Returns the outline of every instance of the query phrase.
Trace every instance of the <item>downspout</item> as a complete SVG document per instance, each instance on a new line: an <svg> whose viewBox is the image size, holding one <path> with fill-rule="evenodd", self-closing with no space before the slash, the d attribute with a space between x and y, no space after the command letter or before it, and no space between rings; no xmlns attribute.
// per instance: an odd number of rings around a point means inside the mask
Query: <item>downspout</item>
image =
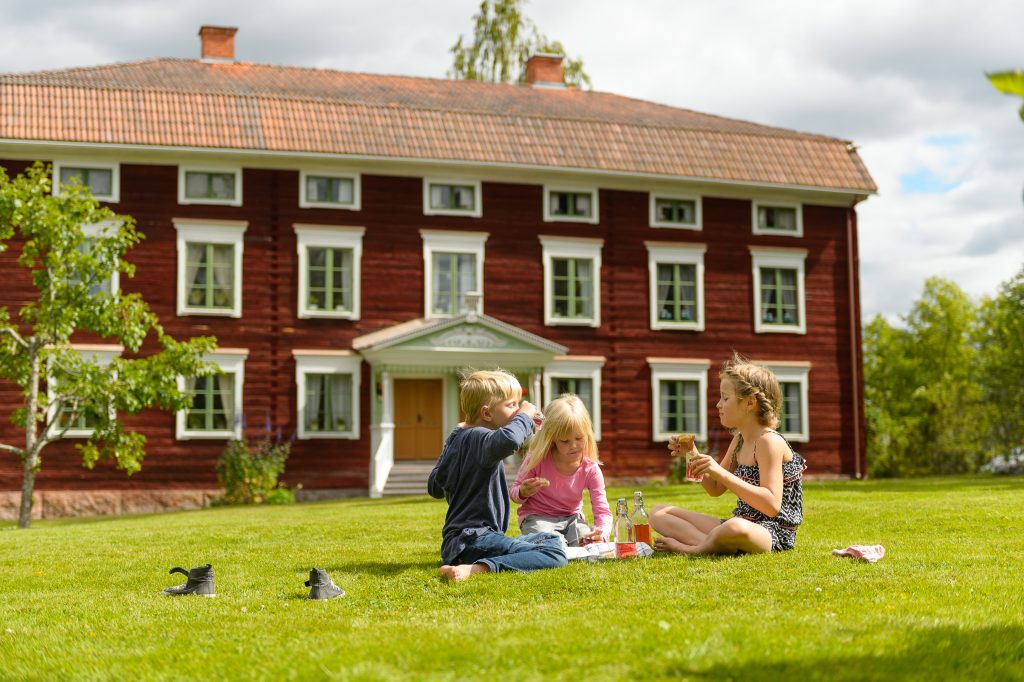
<svg viewBox="0 0 1024 682"><path fill-rule="evenodd" d="M860 199L855 197L847 210L847 242L850 343L852 384L854 467L854 476L858 481L864 477L862 470L861 427L861 395L859 378L863 375L859 370L860 364L859 360L860 350L857 331L858 327L857 287L856 274L857 270L855 258L854 239L854 208Z"/></svg>

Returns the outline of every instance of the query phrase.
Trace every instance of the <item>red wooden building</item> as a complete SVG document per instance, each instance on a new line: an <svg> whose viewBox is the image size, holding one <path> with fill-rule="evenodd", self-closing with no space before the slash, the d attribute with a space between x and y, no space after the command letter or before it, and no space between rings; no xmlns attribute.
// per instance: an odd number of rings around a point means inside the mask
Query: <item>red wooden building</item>
<svg viewBox="0 0 1024 682"><path fill-rule="evenodd" d="M608 477L661 477L670 467L665 444L670 433L690 430L721 450L729 440L717 422L718 368L734 349L771 366L782 380L786 398L782 430L808 458L811 475L860 476L865 470L855 205L876 190L852 143L562 85L560 58L540 54L531 60L527 84L509 85L363 74L236 62L233 29L203 27L201 60L157 59L88 68L0 75L0 163L12 176L37 159L52 163L57 179L80 178L116 212L132 215L147 239L129 254L138 274L111 285L142 294L174 337L215 334L222 348L213 358L226 373L209 380L184 379L197 394L193 410L179 415L151 412L127 420L149 438L143 471L129 478L110 467L84 471L70 441L49 447L38 479L39 513L100 512L200 504L215 485L214 463L229 438L270 428L297 437L284 479L307 495L380 494L398 472L437 457L444 434L458 421L457 376L461 368L502 366L516 372L535 403L569 390L581 394L592 408ZM0 510L11 516L20 484L20 464L11 457L0 468ZM9 278L0 305L17 306L28 292ZM19 399L13 386L0 384L0 410L6 416ZM108 358L120 349L92 343L81 351ZM4 419L0 439L13 443L21 434ZM5 273L14 272L15 245L0 258Z"/></svg>

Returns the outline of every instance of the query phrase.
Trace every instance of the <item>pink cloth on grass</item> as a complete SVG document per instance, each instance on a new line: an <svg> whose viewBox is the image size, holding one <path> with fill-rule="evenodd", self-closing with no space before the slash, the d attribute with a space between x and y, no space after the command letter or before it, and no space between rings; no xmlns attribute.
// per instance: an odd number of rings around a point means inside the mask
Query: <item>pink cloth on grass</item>
<svg viewBox="0 0 1024 682"><path fill-rule="evenodd" d="M850 557L869 562L875 563L885 555L885 548L880 545L854 545L841 550L837 549L832 550L832 555Z"/></svg>

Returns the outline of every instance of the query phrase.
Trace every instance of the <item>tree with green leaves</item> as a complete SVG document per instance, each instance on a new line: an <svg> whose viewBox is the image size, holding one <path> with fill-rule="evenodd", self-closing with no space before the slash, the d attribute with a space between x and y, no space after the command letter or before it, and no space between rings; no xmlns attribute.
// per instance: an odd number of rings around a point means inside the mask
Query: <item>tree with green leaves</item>
<svg viewBox="0 0 1024 682"><path fill-rule="evenodd" d="M474 17L474 30L472 43L468 45L461 35L449 51L453 54L453 64L448 76L460 80L474 80L498 83L523 82L525 78L525 63L530 56L538 53L566 55L565 49L559 41L550 39L539 32L535 24L522 13L525 0L482 0L479 11ZM592 81L584 71L582 59L566 57L563 67L565 85L588 89Z"/></svg>
<svg viewBox="0 0 1024 682"><path fill-rule="evenodd" d="M178 388L178 376L203 376L217 371L201 357L216 347L216 339L204 336L180 343L167 335L140 295L126 293L106 285L116 272L131 277L135 267L124 259L125 252L142 239L129 216L118 216L92 199L87 189L74 183L53 193L49 168L38 162L13 180L0 167L0 251L19 243L21 251L17 259L37 293L19 309L16 321L0 306L0 379L18 384L25 402L12 414L12 421L25 431L24 445L0 444L0 451L20 457L23 474L18 526L26 529L30 525L33 490L44 447L62 438L72 428L87 428L93 434L78 445L85 467L92 468L98 460L110 459L129 475L140 469L144 453L145 436L125 430L118 418L151 407L174 411L189 408L192 396ZM77 331L112 342L132 354L138 354L148 337L160 349L145 356L105 358L75 349L71 342ZM85 226L93 226L99 232L87 237ZM17 272L4 272L8 281L20 276Z"/></svg>
<svg viewBox="0 0 1024 682"><path fill-rule="evenodd" d="M904 328L894 326L878 315L864 329L865 408L868 424L868 446L871 476L903 476L958 473L976 470L985 459L987 428L984 397L977 378L976 305L955 283L939 278L928 278L922 297L902 319Z"/></svg>
<svg viewBox="0 0 1024 682"><path fill-rule="evenodd" d="M983 300L980 309L977 339L978 347L978 369L979 383L983 388L987 422L990 426L987 442L990 455L1005 455L1015 448L1024 447L1024 265L1011 280L1002 284L996 296Z"/></svg>

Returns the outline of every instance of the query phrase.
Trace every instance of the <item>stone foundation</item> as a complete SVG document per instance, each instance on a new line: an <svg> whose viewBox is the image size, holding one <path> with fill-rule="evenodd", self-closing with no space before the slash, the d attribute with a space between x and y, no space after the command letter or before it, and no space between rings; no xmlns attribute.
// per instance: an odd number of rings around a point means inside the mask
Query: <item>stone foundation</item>
<svg viewBox="0 0 1024 682"><path fill-rule="evenodd" d="M39 519L82 516L100 516L133 513L150 513L205 508L222 495L219 489L192 489L187 490L110 490L64 491L36 490L33 496L32 519ZM21 495L20 491L1 491L0 496L0 519L13 520L18 518Z"/></svg>
<svg viewBox="0 0 1024 682"><path fill-rule="evenodd" d="M36 490L33 496L32 520L84 516L109 516L114 515L188 510L208 507L222 496L220 489L186 489L182 490L108 490L62 491ZM296 491L296 501L305 502L368 496L366 489L301 489ZM19 514L21 491L0 491L0 520L16 520Z"/></svg>

